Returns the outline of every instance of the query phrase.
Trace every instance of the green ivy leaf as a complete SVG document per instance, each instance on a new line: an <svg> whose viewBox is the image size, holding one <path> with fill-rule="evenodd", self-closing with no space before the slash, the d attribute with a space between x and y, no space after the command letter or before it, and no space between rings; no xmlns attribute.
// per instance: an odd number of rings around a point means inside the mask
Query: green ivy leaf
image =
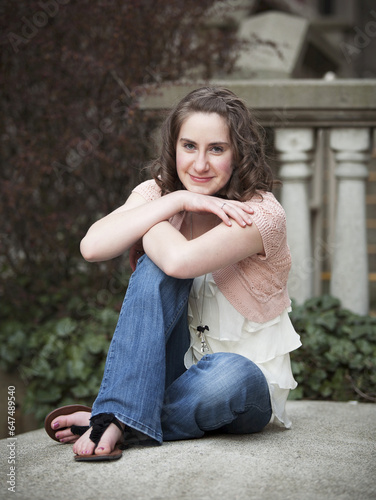
<svg viewBox="0 0 376 500"><path fill-rule="evenodd" d="M336 316L335 311L328 311L320 315L316 321L316 324L319 325L323 326L330 332L334 332L337 326L338 321Z"/></svg>
<svg viewBox="0 0 376 500"><path fill-rule="evenodd" d="M57 335L61 337L66 337L73 333L75 330L77 326L77 322L73 320L70 318L63 318L57 322L55 329L57 334Z"/></svg>

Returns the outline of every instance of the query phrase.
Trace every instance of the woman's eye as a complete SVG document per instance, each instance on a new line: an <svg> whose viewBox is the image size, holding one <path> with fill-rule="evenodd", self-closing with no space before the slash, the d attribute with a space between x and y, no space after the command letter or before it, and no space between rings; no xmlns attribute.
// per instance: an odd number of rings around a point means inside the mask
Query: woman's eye
<svg viewBox="0 0 376 500"><path fill-rule="evenodd" d="M194 150L195 148L194 144L189 143L185 143L187 144L184 144L184 148L188 150Z"/></svg>
<svg viewBox="0 0 376 500"><path fill-rule="evenodd" d="M213 146L212 151L215 153L221 153L223 152L223 148L219 146Z"/></svg>

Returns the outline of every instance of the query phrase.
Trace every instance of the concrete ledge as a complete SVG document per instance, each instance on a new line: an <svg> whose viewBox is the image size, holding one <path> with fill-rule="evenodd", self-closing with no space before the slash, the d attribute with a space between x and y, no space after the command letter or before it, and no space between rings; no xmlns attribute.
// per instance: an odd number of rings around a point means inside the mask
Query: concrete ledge
<svg viewBox="0 0 376 500"><path fill-rule="evenodd" d="M375 481L376 445L376 405L326 402L290 401L287 409L294 425L290 431L271 424L262 433L248 436L217 436L194 440L165 443L162 447L134 448L125 451L121 460L111 463L75 463L70 445L61 445L51 440L42 429L17 436L16 445L16 493L8 492L7 477L10 439L0 440L2 466L0 498L37 500L94 499L99 500L118 499L163 500L191 499L208 500L214 499L235 500L332 500L368 500L376 498Z"/></svg>
<svg viewBox="0 0 376 500"><path fill-rule="evenodd" d="M255 113L263 126L279 127L298 126L353 126L376 126L376 79L364 80L345 80L337 79L332 81L320 80L280 80L276 79L260 80L229 80L224 81L167 83L156 87L150 87L150 93L140 99L140 107L144 110L168 110L190 91L205 85L222 86L228 88L244 100Z"/></svg>

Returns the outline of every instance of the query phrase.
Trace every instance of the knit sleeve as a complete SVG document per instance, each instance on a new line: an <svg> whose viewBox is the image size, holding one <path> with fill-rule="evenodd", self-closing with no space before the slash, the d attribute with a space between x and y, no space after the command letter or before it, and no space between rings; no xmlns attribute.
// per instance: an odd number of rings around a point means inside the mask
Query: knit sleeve
<svg viewBox="0 0 376 500"><path fill-rule="evenodd" d="M154 180L148 180L135 187L132 192L134 192L141 195L147 202L153 201L161 197L161 191Z"/></svg>
<svg viewBox="0 0 376 500"><path fill-rule="evenodd" d="M253 199L246 203L253 208L254 214L251 216L254 224L255 224L259 231L263 242L265 254L266 255L258 257L262 259L268 259L276 254L281 246L286 240L286 218L284 210L271 192L263 192L262 197L256 195Z"/></svg>

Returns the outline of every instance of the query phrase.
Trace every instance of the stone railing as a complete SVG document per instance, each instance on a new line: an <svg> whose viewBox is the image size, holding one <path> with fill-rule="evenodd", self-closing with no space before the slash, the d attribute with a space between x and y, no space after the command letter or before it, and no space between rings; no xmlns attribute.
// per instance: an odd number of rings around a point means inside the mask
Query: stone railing
<svg viewBox="0 0 376 500"><path fill-rule="evenodd" d="M365 192L373 131L376 126L376 80L288 80L246 81L231 80L213 82L209 84L224 86L232 90L247 103L263 126L273 131L274 148L278 156L278 176L283 182L279 197L287 215L288 235L293 261L289 282L290 295L299 302L321 293L321 278L324 261L329 263L330 293L340 299L344 307L360 314L368 314L369 298ZM188 84L169 84L160 87L142 100L141 105L144 110L168 109L189 91L199 87L200 83ZM326 236L322 226L325 219Z"/></svg>

